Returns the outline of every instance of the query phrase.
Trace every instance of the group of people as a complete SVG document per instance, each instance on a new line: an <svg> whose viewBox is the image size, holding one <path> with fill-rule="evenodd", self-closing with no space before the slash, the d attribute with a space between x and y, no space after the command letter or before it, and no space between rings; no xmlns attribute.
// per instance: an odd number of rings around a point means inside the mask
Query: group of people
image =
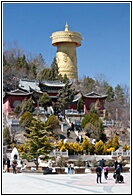
<svg viewBox="0 0 133 196"><path fill-rule="evenodd" d="M12 167L12 170L13 174L17 174L17 158L13 158L15 159L10 161L10 159L8 158L5 159L4 157L3 162L3 171L6 172L10 172L10 167ZM20 171L21 173L23 169L24 171L27 165L26 164L26 163L21 167ZM22 161L21 164L23 164Z"/></svg>
<svg viewBox="0 0 133 196"><path fill-rule="evenodd" d="M68 161L67 166L68 170L68 174L74 174L74 163L73 162L69 163Z"/></svg>
<svg viewBox="0 0 133 196"><path fill-rule="evenodd" d="M107 181L108 175L108 167L109 166L105 165L105 160L103 159L99 161L99 164L97 168L96 169L97 178L96 179L97 183L100 183L98 182L102 183L101 180L102 175L102 171L104 171L104 176ZM116 160L114 166L115 168L113 177L115 178L115 183L120 182L120 180L122 169L122 164L117 162Z"/></svg>

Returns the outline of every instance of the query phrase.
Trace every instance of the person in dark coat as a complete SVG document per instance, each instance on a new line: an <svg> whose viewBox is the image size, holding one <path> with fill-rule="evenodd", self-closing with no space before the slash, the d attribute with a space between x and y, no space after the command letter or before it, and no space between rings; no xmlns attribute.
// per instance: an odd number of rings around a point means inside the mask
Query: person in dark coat
<svg viewBox="0 0 133 196"><path fill-rule="evenodd" d="M99 165L96 169L97 179L97 184L98 182L99 184L98 179L100 179L100 183L102 183L101 180L102 170L100 166Z"/></svg>
<svg viewBox="0 0 133 196"><path fill-rule="evenodd" d="M71 128L70 128L73 132L74 130L74 125L75 124L71 123Z"/></svg>
<svg viewBox="0 0 133 196"><path fill-rule="evenodd" d="M118 163L116 159L114 165L116 171Z"/></svg>
<svg viewBox="0 0 133 196"><path fill-rule="evenodd" d="M100 159L99 165L99 167L100 165L102 170L104 166L105 168L105 159L104 161L103 157L101 161Z"/></svg>
<svg viewBox="0 0 133 196"><path fill-rule="evenodd" d="M120 180L121 169L119 164L118 164L115 172L116 174L116 179L115 183L119 182Z"/></svg>
<svg viewBox="0 0 133 196"><path fill-rule="evenodd" d="M10 164L10 160L11 159L7 158L7 172L9 172Z"/></svg>
<svg viewBox="0 0 133 196"><path fill-rule="evenodd" d="M70 136L70 130L67 130L67 138L71 137Z"/></svg>

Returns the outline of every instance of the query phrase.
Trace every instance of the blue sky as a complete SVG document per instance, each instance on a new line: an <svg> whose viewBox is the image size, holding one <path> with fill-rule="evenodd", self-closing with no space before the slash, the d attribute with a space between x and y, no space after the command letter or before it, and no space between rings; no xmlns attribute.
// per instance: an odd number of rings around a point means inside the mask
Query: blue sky
<svg viewBox="0 0 133 196"><path fill-rule="evenodd" d="M77 49L78 76L81 80L84 76L88 76L92 78L102 75L108 83L114 87L118 84L130 86L130 3L98 3L94 2L66 3L62 2L58 3L47 3L43 2L39 3L38 2L34 3L10 3L3 3L3 40L6 44L16 42L20 48L21 46L25 53L42 54L47 64L50 66L56 54L56 47L52 46L50 37L53 32L64 30L66 22L68 22L70 32L71 31L80 32L83 38L82 45Z"/></svg>

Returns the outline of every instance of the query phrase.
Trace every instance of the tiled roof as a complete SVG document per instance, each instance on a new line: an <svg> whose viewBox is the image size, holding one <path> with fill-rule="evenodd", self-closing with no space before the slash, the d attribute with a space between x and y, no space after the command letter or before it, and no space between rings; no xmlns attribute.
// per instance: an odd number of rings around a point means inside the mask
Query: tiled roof
<svg viewBox="0 0 133 196"><path fill-rule="evenodd" d="M63 83L60 81L41 81L40 83L46 86L51 86L60 87L64 87L65 85L65 83ZM71 85L73 83L71 82L68 84Z"/></svg>
<svg viewBox="0 0 133 196"><path fill-rule="evenodd" d="M30 86L33 90L37 90L40 91L39 82L34 80L20 80L19 83L19 87L22 89L26 90L30 92Z"/></svg>
<svg viewBox="0 0 133 196"><path fill-rule="evenodd" d="M14 90L9 92L6 92L6 94L11 95L32 95L34 93L32 92L26 92L19 89Z"/></svg>
<svg viewBox="0 0 133 196"><path fill-rule="evenodd" d="M108 96L106 95L102 95L97 93L93 91L92 92L84 95L83 96L87 98L106 98Z"/></svg>

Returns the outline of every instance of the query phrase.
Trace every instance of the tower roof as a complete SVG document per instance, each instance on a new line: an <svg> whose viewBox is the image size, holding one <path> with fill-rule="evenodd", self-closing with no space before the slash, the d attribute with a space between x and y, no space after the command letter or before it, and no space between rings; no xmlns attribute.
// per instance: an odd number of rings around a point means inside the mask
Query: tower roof
<svg viewBox="0 0 133 196"><path fill-rule="evenodd" d="M53 32L51 36L49 37L52 38L52 45L54 46L58 46L58 43L66 43L64 42L71 43L75 43L77 47L81 45L81 41L82 39L81 34L77 32L69 31L67 22L66 21L65 29L66 30L62 31Z"/></svg>

